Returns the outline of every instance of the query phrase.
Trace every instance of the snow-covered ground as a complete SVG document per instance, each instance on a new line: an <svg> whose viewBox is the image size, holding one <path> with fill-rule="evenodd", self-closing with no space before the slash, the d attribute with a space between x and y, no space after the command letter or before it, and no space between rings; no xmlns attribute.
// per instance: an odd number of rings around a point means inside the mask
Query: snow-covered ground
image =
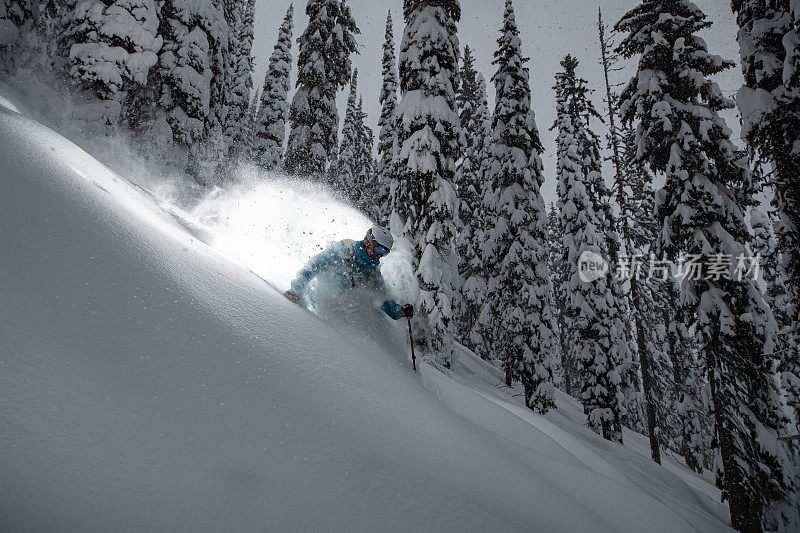
<svg viewBox="0 0 800 533"><path fill-rule="evenodd" d="M558 410L541 417L523 407L519 397L497 388L502 378L496 370L464 349L448 376L423 363L416 375L411 368L402 324L362 317L367 333L326 321L288 302L278 291L307 250L274 250L275 242L299 240L305 229L287 239L283 230L258 228L301 211L310 193L279 181L267 186L286 195L282 199L239 191L234 203L227 194L188 213L116 175L72 143L38 123L15 112L13 100L0 97L0 530L182 530L649 531L727 531L727 511L713 485L668 458L663 468L651 462L645 437L626 432L624 447L604 441L586 429L581 409L569 396L558 394ZM320 233L301 242L320 244L344 231L362 230L369 222L323 198L330 205L332 221L316 220ZM401 260L390 277L403 277ZM251 231L255 250L247 247Z"/></svg>

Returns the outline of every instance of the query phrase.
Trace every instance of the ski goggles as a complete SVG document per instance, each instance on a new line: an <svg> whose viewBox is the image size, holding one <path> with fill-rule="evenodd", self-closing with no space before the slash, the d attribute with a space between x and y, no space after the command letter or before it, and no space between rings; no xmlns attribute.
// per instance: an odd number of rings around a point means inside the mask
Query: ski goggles
<svg viewBox="0 0 800 533"><path fill-rule="evenodd" d="M378 244L376 244L373 248L373 252L377 255L382 257L388 255L390 251L390 249L382 245Z"/></svg>

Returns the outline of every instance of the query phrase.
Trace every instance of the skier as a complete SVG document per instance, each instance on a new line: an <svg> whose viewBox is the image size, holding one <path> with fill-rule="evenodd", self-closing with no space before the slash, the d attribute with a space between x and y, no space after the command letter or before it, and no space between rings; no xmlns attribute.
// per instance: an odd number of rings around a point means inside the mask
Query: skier
<svg viewBox="0 0 800 533"><path fill-rule="evenodd" d="M380 272L380 259L389 253L393 244L393 237L386 228L375 226L369 230L362 241L355 241L348 239L338 242L311 259L298 273L296 279L291 282L291 289L283 294L294 303L299 303L308 284L317 276L324 275L334 280L337 286L333 289L340 294L353 289L367 289L383 296L387 292L384 280ZM393 300L385 300L381 308L388 316L395 320L405 317L413 318L413 306L409 304L401 305Z"/></svg>

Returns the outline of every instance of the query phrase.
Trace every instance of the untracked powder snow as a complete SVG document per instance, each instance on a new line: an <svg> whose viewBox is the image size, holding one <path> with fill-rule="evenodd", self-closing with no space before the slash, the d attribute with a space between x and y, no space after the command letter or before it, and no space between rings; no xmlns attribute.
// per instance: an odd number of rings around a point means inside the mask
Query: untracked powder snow
<svg viewBox="0 0 800 533"><path fill-rule="evenodd" d="M695 475L670 456L661 467L650 460L646 437L625 431L625 446L605 441L586 428L581 406L557 390L557 409L542 417L523 406L520 390L500 389L501 373L461 347L447 373L421 361L416 374L411 367L405 322L393 322L368 308L343 323L314 315L288 301L281 293L303 262L333 240L359 238L372 223L319 187L275 177L221 190L187 210L129 183L57 133L18 113L0 97L0 429L0 531L266 530L433 531L727 531L727 510L709 479ZM411 284L410 262L400 242L383 269L399 299Z"/></svg>

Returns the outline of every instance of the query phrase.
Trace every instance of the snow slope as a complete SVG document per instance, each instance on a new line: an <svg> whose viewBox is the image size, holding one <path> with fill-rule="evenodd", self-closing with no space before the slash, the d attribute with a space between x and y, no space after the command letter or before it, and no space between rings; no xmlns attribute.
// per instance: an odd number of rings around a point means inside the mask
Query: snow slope
<svg viewBox="0 0 800 533"><path fill-rule="evenodd" d="M401 340L382 346L349 331L341 331L285 300L275 289L207 244L209 235L110 171L66 139L5 107L0 107L0 530L218 530L701 531L726 531L726 511L707 482L673 464L660 468L647 459L643 438L626 434L631 449L602 441L582 426L582 413L569 397L558 396L559 410L541 418L494 386L499 379L487 365L464 350L451 376L425 365L414 375Z"/></svg>

